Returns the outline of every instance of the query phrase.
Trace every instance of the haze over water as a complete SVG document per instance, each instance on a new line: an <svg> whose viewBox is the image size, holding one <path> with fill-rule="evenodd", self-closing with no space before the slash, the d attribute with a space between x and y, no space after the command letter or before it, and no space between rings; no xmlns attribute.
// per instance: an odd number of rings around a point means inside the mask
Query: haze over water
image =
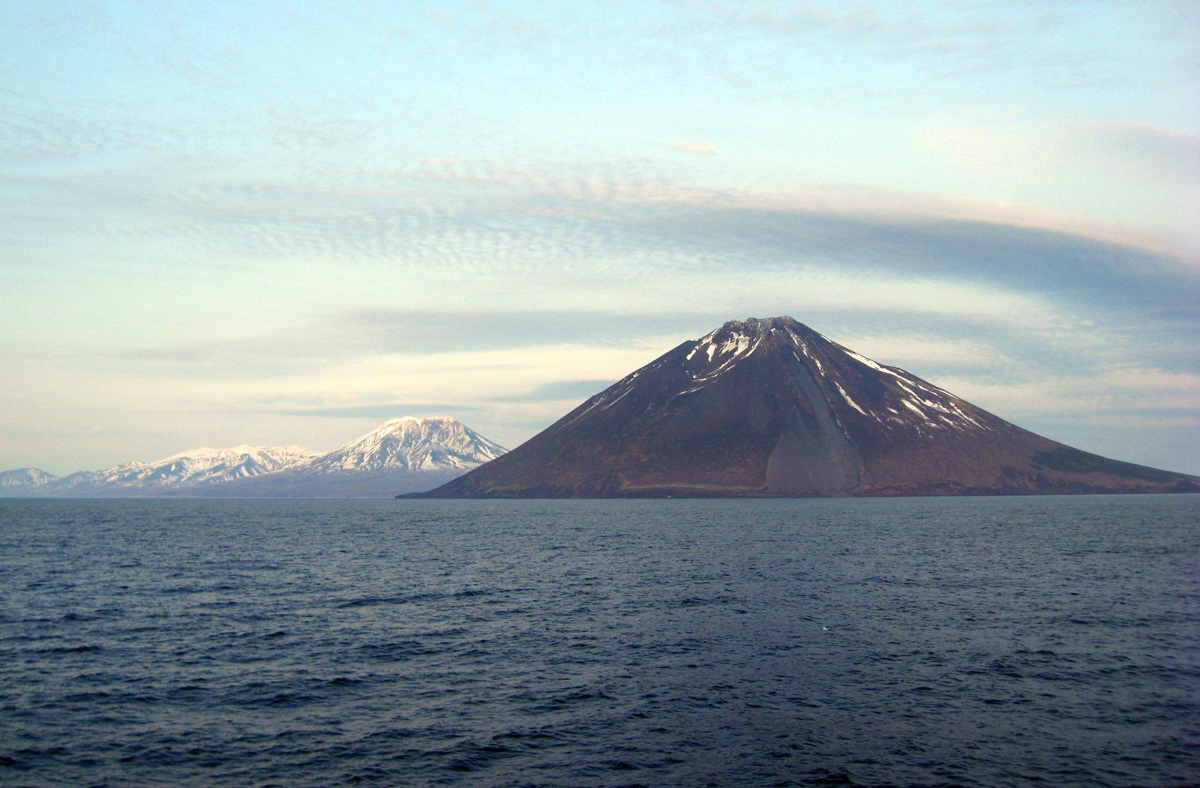
<svg viewBox="0 0 1200 788"><path fill-rule="evenodd" d="M326 786L331 785L644 786L712 785L1013 786L1038 782L1062 786L1183 785L1200 775L1200 499L1197 495L876 500L311 502L3 501L0 512L0 784L15 786Z"/></svg>

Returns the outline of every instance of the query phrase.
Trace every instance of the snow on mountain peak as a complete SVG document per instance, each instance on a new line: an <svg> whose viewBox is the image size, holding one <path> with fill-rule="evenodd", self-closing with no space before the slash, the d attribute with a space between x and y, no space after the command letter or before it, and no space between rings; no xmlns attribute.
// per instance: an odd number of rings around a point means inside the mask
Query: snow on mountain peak
<svg viewBox="0 0 1200 788"><path fill-rule="evenodd" d="M883 365L837 344L788 316L730 321L696 341L683 345L672 362L665 357L652 363L651 368L665 363L679 363L688 383L675 396L691 396L714 385L748 361L781 358L805 368L840 422L864 417L887 431L913 429L920 435L940 430L976 431L985 429L986 415L973 406L899 368ZM640 370L600 394L572 418L579 419L593 411L610 409L634 390Z"/></svg>
<svg viewBox="0 0 1200 788"><path fill-rule="evenodd" d="M22 468L15 470L0 472L0 489L19 490L28 490L43 487L53 482L59 478L38 468Z"/></svg>
<svg viewBox="0 0 1200 788"><path fill-rule="evenodd" d="M484 438L451 417L402 417L389 420L370 432L308 463L309 468L320 471L403 469L414 471L435 471L468 470L503 454L506 449Z"/></svg>
<svg viewBox="0 0 1200 788"><path fill-rule="evenodd" d="M318 457L319 453L299 446L277 447L257 447L243 444L235 447L219 449L204 447L183 451L153 463L130 463L134 465L159 467L173 463L183 463L195 468L206 468L224 464L235 464L253 461L270 470L275 470L301 461Z"/></svg>
<svg viewBox="0 0 1200 788"><path fill-rule="evenodd" d="M267 447L243 444L229 448L201 447L180 452L152 462L132 461L100 471L83 471L59 478L36 469L22 469L0 473L0 495L103 496L156 496L182 493L208 495L214 490L229 490L236 498L240 492L291 495L298 489L321 491L320 495L378 495L380 489L391 498L394 484L412 484L415 478L443 479L471 470L507 451L449 417L420 418L404 417L387 421L366 434L326 454L297 446Z"/></svg>
<svg viewBox="0 0 1200 788"><path fill-rule="evenodd" d="M105 470L92 473L75 474L63 481L75 480L69 486L102 484L108 487L139 487L160 488L217 483L256 476L284 469L317 457L319 453L300 447L255 447L243 444L232 448L216 449L205 447L183 451L153 462L134 461Z"/></svg>

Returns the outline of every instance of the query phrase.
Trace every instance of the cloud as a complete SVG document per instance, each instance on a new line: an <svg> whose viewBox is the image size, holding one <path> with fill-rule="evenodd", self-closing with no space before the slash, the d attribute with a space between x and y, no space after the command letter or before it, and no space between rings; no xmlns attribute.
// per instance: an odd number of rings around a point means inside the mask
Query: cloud
<svg viewBox="0 0 1200 788"><path fill-rule="evenodd" d="M704 141L678 141L672 145L672 148L679 151L712 156L718 154L712 145Z"/></svg>
<svg viewBox="0 0 1200 788"><path fill-rule="evenodd" d="M1159 250L1051 229L975 220L823 212L818 210L725 209L677 210L650 223L660 239L713 258L741 261L745 267L813 266L867 272L882 277L912 276L942 280L981 283L1016 293L1033 294L1069 308L1100 310L1103 314L1122 313L1133 320L1152 319L1182 328L1200 326L1200 266L1191 260Z"/></svg>
<svg viewBox="0 0 1200 788"><path fill-rule="evenodd" d="M964 166L993 170L1008 169L1019 163L1025 172L1077 166L1080 155L1091 157L1093 164L1133 163L1142 166L1141 175L1196 178L1200 173L1200 135L1145 123L1122 121L1088 122L1073 119L1037 120L1020 111L986 112L964 109L954 113L927 118L913 126L912 137L918 149L946 157Z"/></svg>
<svg viewBox="0 0 1200 788"><path fill-rule="evenodd" d="M519 276L652 276L674 267L751 272L781 265L850 271L888 277L919 277L980 283L1078 305L1190 321L1200 318L1200 264L1185 253L1117 236L1056 227L1051 217L1040 226L994 209L991 219L942 215L938 209L901 211L827 207L818 196L791 205L754 195L673 193L668 189L590 184L584 179L562 180L492 172L489 185L467 184L459 205L430 212L351 200L341 208L336 194L321 206L298 207L263 224L269 214L244 225L236 221L219 236L227 243L240 237L253 244L246 250L295 254L331 252L368 258L390 257L410 266L452 266L461 271L510 271Z"/></svg>
<svg viewBox="0 0 1200 788"><path fill-rule="evenodd" d="M1122 122L1095 123L1083 129L1080 136L1088 138L1109 155L1118 156L1158 175L1184 180L1194 187L1200 180L1200 134L1185 132L1144 123Z"/></svg>
<svg viewBox="0 0 1200 788"><path fill-rule="evenodd" d="M345 418L356 419L369 418L385 420L409 415L416 416L439 415L452 412L457 414L481 412L479 407L449 403L418 403L394 402L358 405L298 408L281 408L267 409L268 413L319 418Z"/></svg>
<svg viewBox="0 0 1200 788"><path fill-rule="evenodd" d="M109 364L139 375L240 378L293 376L369 358L570 344L610 346L662 337L699 335L728 318L789 312L806 323L828 317L830 327L848 326L846 315L872 313L894 325L938 317L962 332L989 331L1045 339L1068 329L1075 342L1089 331L1131 343L1156 363L1189 369L1200 367L1200 351L1186 340L1200 333L1200 257L1138 237L1009 206L877 191L761 193L688 187L651 161L517 166L443 158L420 160L389 172L325 171L288 179L240 179L216 169L191 170L186 160L157 172L106 171L24 180L18 184L30 209L0 222L0 236L16 240L50 236L93 250L109 241L131 271L140 246L195 249L197 283L226 266L208 295L222 301L246 297L248 272L279 289L281 301L320 282L340 292L328 314L297 317L272 329L246 329L237 339L169 338L99 354ZM1152 127L1111 124L1091 130L1096 142L1184 161L1195 152L1195 138ZM337 309L338 303L401 304L419 292L423 308ZM144 261L146 276L165 281L180 275L151 256ZM40 206L59 223L50 226L32 221ZM50 260L38 277L69 264Z"/></svg>
<svg viewBox="0 0 1200 788"><path fill-rule="evenodd" d="M565 400L582 401L604 390L617 381L611 380L590 380L581 380L559 381L541 385L524 393L491 398L491 402L508 403L552 402Z"/></svg>
<svg viewBox="0 0 1200 788"><path fill-rule="evenodd" d="M880 89L881 80L864 78L859 70L864 67L876 75L902 70L923 83L944 89L958 79L978 86L987 76L1002 73L1009 84L1031 79L1042 89L1070 90L1130 81L1138 63L1128 61L1128 50L1103 46L1091 31L1127 22L1106 3L1099 8L1072 3L980 2L921 5L874 2L836 3L817 0L679 0L675 19L657 29L658 38L688 47L695 67L706 68L714 78L737 82L742 89L816 95L843 100L866 97L886 98L890 92ZM830 60L853 65L830 68Z"/></svg>
<svg viewBox="0 0 1200 788"><path fill-rule="evenodd" d="M428 17L440 23L460 37L469 41L482 40L494 40L502 45L514 46L542 42L554 37L545 26L535 21L498 8L485 0L475 0L468 10L451 12L429 9L424 12Z"/></svg>
<svg viewBox="0 0 1200 788"><path fill-rule="evenodd" d="M482 352L578 343L594 347L626 347L650 336L667 334L698 322L694 314L632 315L621 313L555 311L491 312L430 312L407 310L374 309L339 312L290 332L252 338L115 352L106 360L112 365L151 376L252 378L304 375L376 356L420 356L449 353ZM519 397L507 401L536 401Z"/></svg>
<svg viewBox="0 0 1200 788"><path fill-rule="evenodd" d="M420 210L401 189L376 196L363 186L336 190L247 183L242 192L223 190L204 200L206 221L193 228L210 244L230 244L242 255L276 255L289 260L332 254L343 261L337 277L359 276L378 293L420 288L434 299L423 309L372 308L337 311L276 332L232 340L167 343L118 352L110 361L138 366L149 375L290 375L370 356L413 355L570 343L610 345L717 325L744 310L885 312L912 320L933 315L995 330L1025 323L1031 336L1065 322L1103 321L1107 336L1117 332L1132 340L1160 332L1145 348L1170 364L1200 366L1200 351L1182 339L1200 332L1200 259L1121 233L1090 232L1054 218L979 206L864 195L669 194L640 199L623 187L601 188L545 170L523 174L495 170L478 177L433 178L456 196L436 210ZM493 288L503 288L505 307L487 306ZM440 288L440 276L457 284Z"/></svg>

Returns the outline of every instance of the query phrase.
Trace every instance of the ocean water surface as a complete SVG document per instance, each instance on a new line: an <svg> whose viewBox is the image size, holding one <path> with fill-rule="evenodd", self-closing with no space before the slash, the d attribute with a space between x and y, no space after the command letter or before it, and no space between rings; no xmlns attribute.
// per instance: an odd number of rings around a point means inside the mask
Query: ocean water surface
<svg viewBox="0 0 1200 788"><path fill-rule="evenodd" d="M0 785L9 786L613 786L1179 786L1200 784L1200 496L1126 496L875 500L230 502L0 500Z"/></svg>

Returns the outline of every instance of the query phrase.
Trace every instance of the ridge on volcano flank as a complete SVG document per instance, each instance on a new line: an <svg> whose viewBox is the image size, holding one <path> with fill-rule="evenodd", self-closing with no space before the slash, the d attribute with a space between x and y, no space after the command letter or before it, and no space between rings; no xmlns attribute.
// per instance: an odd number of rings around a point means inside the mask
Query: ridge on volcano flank
<svg viewBox="0 0 1200 788"><path fill-rule="evenodd" d="M881 365L835 343L789 317L730 322L696 341L687 341L593 397L518 448L420 497L783 497L1142 492L1200 492L1200 478L1115 461L1074 449L1020 428L898 368Z"/></svg>

